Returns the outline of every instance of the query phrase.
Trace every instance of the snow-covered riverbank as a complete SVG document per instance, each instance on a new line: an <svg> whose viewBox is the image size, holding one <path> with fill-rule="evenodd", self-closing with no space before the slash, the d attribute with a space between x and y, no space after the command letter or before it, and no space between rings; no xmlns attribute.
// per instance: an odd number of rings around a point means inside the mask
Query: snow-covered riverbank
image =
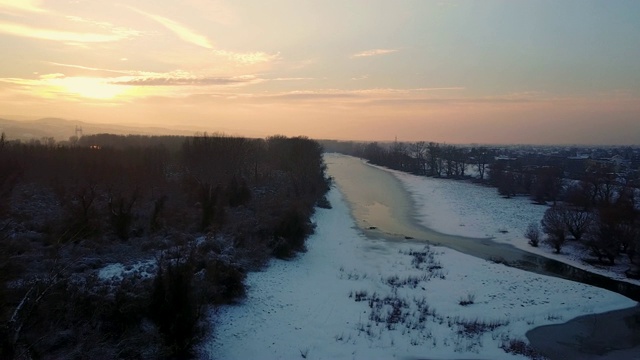
<svg viewBox="0 0 640 360"><path fill-rule="evenodd" d="M539 223L548 207L534 203L527 197L504 198L499 195L495 188L483 186L466 181L418 176L398 171L376 166L381 169L390 172L399 179L411 195L416 205L416 214L418 222L427 227L445 234L479 238L492 237L496 242L508 243L520 249L559 261L582 269L618 280L640 285L640 280L628 279L624 273L629 267L628 259L624 256L620 257L615 266L595 265L588 263L585 259L593 258L582 244L569 241L563 248L560 254L555 254L552 248L542 243L538 248L529 245L523 233L530 223Z"/></svg>
<svg viewBox="0 0 640 360"><path fill-rule="evenodd" d="M221 307L212 317L215 329L210 340L205 342L200 350L203 358L224 359L382 359L407 357L497 359L523 358L503 351L500 346L512 340L524 340L526 331L541 325L563 322L580 315L634 306L635 302L615 293L574 282L529 273L439 247L424 248L423 244L391 242L366 238L357 229L340 192L334 188L328 195L334 209L319 209L314 217L317 227L316 233L308 240L308 252L290 261L273 260L265 271L249 274L247 298L237 305Z"/></svg>

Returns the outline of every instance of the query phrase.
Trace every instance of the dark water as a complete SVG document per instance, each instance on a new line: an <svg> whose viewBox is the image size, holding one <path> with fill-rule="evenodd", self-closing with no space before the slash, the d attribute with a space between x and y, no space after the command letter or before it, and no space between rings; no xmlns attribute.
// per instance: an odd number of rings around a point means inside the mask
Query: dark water
<svg viewBox="0 0 640 360"><path fill-rule="evenodd" d="M509 266L540 274L552 276L579 282L617 292L636 301L640 301L640 286L619 281L585 271L566 264L518 249L508 244L497 243L490 239L469 238L438 233L419 224L416 220L414 206L409 195L398 179L388 172L368 165L357 158L336 154L326 154L325 159L329 175L333 177L335 183L341 190L350 207L357 224L367 235L397 241L416 241L448 247L464 253L484 259L503 263Z"/></svg>
<svg viewBox="0 0 640 360"><path fill-rule="evenodd" d="M594 359L619 360L640 360L640 305L632 308L617 310L599 314L592 314L578 317L563 324L551 325L539 327L529 331L526 335L532 346L552 360L590 360Z"/></svg>

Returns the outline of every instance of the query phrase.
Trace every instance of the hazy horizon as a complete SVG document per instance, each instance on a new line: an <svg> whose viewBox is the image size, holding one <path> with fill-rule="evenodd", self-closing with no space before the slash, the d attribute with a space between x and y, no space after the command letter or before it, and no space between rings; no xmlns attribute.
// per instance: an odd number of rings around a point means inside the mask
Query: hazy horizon
<svg viewBox="0 0 640 360"><path fill-rule="evenodd" d="M444 1L308 1L279 0L267 3L251 0L245 2L190 0L180 2L139 0L125 2L0 0L0 39L7 50L0 61L0 105L4 114L31 119L50 117L116 125L206 129L245 136L302 135L317 139L429 141L465 144L554 144L635 145L640 136L640 3L632 0L608 1Z"/></svg>

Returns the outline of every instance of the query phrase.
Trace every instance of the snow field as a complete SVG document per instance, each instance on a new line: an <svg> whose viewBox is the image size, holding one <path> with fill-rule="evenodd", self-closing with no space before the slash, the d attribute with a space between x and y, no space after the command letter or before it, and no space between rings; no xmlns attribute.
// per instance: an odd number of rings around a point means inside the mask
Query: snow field
<svg viewBox="0 0 640 360"><path fill-rule="evenodd" d="M635 302L612 292L565 280L537 275L482 260L445 248L429 247L416 243L401 243L367 238L358 231L339 190L334 188L327 195L334 209L318 209L313 219L317 224L316 233L307 240L308 251L290 261L272 260L266 271L248 274L247 298L237 305L221 307L210 314L214 329L209 340L199 349L203 359L382 359L413 357L430 358L518 359L523 357L505 353L499 346L511 339L524 340L526 331L541 325L564 322L577 316L634 306Z"/></svg>

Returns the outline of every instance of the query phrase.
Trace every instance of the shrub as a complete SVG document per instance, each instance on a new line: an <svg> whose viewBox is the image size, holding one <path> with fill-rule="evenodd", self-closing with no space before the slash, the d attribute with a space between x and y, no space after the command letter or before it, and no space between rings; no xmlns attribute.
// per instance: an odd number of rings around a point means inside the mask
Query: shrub
<svg viewBox="0 0 640 360"><path fill-rule="evenodd" d="M492 320L488 321L476 319L464 319L456 318L452 320L458 327L458 334L466 337L471 338L482 335L482 334L487 332L492 331L502 326L505 326L509 324L509 320Z"/></svg>
<svg viewBox="0 0 640 360"><path fill-rule="evenodd" d="M539 245L541 235L540 230L537 224L535 223L530 223L527 228L524 235L528 240L529 244L534 247L538 247Z"/></svg>
<svg viewBox="0 0 640 360"><path fill-rule="evenodd" d="M508 341L504 341L499 347L507 353L517 355L521 355L534 360L540 360L547 359L539 353L523 340L515 339L509 339Z"/></svg>
<svg viewBox="0 0 640 360"><path fill-rule="evenodd" d="M464 306L466 306L474 304L475 300L475 294L468 293L466 296L467 297L460 298L459 303L459 305Z"/></svg>
<svg viewBox="0 0 640 360"><path fill-rule="evenodd" d="M205 281L206 283L205 296L215 304L222 304L229 303L245 295L244 279L247 277L243 271L231 265L225 263L219 260L213 260L206 266Z"/></svg>
<svg viewBox="0 0 640 360"><path fill-rule="evenodd" d="M304 242L306 236L312 233L313 228L309 221L301 209L292 208L286 212L280 221L274 232L274 241L273 252L276 257L281 258L289 258L293 256L295 252L305 251Z"/></svg>
<svg viewBox="0 0 640 360"><path fill-rule="evenodd" d="M158 272L154 280L150 303L150 317L158 327L170 355L179 358L188 357L191 353L192 347L200 330L199 323L201 312L200 306L194 293L193 280L193 268L190 259L186 261L165 261L159 265Z"/></svg>

